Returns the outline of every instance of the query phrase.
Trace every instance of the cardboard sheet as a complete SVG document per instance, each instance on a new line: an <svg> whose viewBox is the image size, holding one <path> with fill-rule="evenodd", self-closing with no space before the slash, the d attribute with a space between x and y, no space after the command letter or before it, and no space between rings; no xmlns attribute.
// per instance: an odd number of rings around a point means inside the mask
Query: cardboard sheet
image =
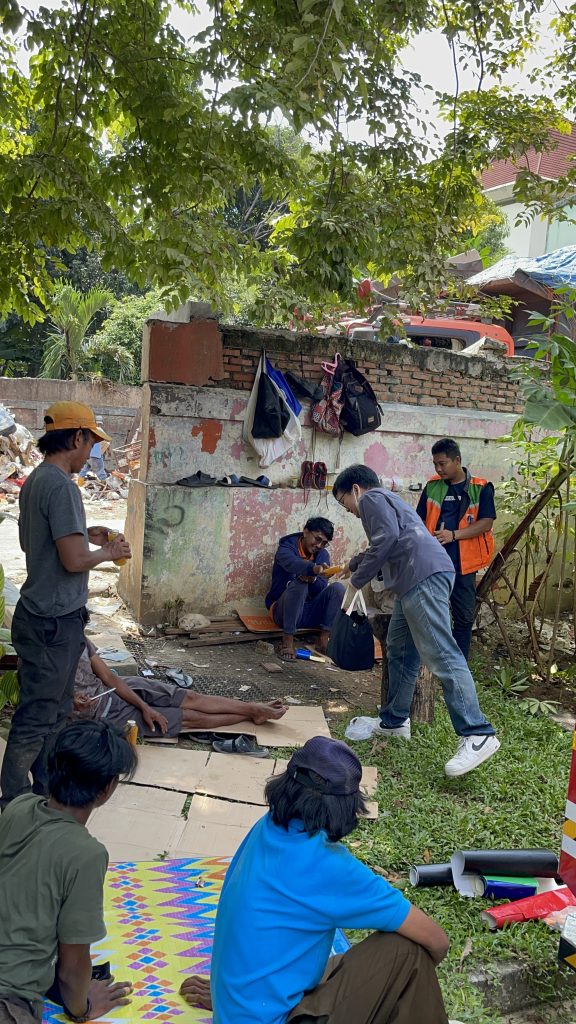
<svg viewBox="0 0 576 1024"><path fill-rule="evenodd" d="M174 851L174 856L232 856L254 824L264 813L264 807L242 804L236 804L206 796L195 795L190 806L187 823Z"/></svg>
<svg viewBox="0 0 576 1024"><path fill-rule="evenodd" d="M108 809L113 809L120 813L127 811L147 811L154 815L160 814L175 817L180 816L187 796L179 791L167 791L157 788L121 783L104 807Z"/></svg>
<svg viewBox="0 0 576 1024"><path fill-rule="evenodd" d="M138 747L139 764L133 782L138 785L158 787L162 789L171 789L186 793L193 793L208 760L209 751L198 751L144 744Z"/></svg>
<svg viewBox="0 0 576 1024"><path fill-rule="evenodd" d="M89 832L106 846L111 860L116 862L136 857L140 859L144 852L148 852L148 859L156 859L165 853L175 849L185 829L186 822L180 813L161 813L159 809L161 800L164 795L161 791L155 790L156 799L154 804L146 809L121 809L107 805L98 809L89 820Z"/></svg>
<svg viewBox="0 0 576 1024"><path fill-rule="evenodd" d="M321 706L295 706L291 705L281 720L255 725L252 721L241 722L231 726L218 727L217 734L237 734L242 733L255 736L259 744L268 747L298 747L303 746L306 741L314 736L319 735L330 737L330 732Z"/></svg>
<svg viewBox="0 0 576 1024"><path fill-rule="evenodd" d="M264 788L267 780L274 774L274 760L264 759L217 753L213 752L210 756L207 764L196 787L196 792L237 802L264 806Z"/></svg>

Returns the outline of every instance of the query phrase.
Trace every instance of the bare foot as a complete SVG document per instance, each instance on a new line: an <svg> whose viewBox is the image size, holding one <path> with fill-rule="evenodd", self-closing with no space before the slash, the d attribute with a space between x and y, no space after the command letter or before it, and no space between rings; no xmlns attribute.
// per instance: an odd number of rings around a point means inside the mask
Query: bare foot
<svg viewBox="0 0 576 1024"><path fill-rule="evenodd" d="M294 642L294 637L290 635L283 635L279 652L280 659L284 661L290 661L295 659Z"/></svg>
<svg viewBox="0 0 576 1024"><path fill-rule="evenodd" d="M266 721L271 720L277 720L283 717L288 708L278 699L265 704L259 703L252 704L253 709L251 717L254 724L262 724Z"/></svg>
<svg viewBox="0 0 576 1024"><path fill-rule="evenodd" d="M180 993L189 1004L200 1007L207 1010L212 1010L212 1002L210 988L210 981L207 977L196 975L185 980L180 987Z"/></svg>

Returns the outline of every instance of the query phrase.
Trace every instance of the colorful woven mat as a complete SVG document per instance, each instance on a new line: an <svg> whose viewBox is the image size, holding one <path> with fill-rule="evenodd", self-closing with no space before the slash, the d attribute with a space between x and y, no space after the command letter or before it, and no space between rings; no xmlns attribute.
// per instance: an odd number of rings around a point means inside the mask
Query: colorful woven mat
<svg viewBox="0 0 576 1024"><path fill-rule="evenodd" d="M182 1024L210 1024L213 1015L185 1003L178 993L182 980L193 973L209 975L214 923L221 886L229 863L229 858L191 858L161 862L120 863L109 866L105 889L105 917L108 933L106 938L91 948L95 963L109 962L116 981L130 981L134 989L131 1004L107 1015L102 1019L110 1024L135 1024L140 1021L153 1021L157 1024L172 1024L185 1015ZM44 1013L43 1024L69 1023L59 1006L47 1002ZM348 947L347 939L338 932L332 952L344 952Z"/></svg>

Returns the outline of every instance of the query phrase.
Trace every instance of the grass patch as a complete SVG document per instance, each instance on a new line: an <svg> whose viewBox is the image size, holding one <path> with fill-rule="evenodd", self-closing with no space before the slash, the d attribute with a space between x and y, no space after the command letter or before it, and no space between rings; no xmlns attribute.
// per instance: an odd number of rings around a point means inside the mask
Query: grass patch
<svg viewBox="0 0 576 1024"><path fill-rule="evenodd" d="M442 766L454 754L457 742L442 699L438 700L434 726L414 725L412 742L396 740L355 743L354 747L363 763L377 765L379 772L378 798L380 813L378 821L363 822L347 841L354 853L366 863L399 873L403 879L398 883L410 900L439 921L451 938L451 951L439 970L449 1016L470 1024L494 1024L503 1018L485 1008L467 976L471 968L489 969L500 961L525 962L541 988L543 999L551 996L560 977L556 963L559 936L539 923L523 923L494 934L480 924L480 912L486 904L485 899L464 899L451 889L413 889L407 879L410 864L447 861L456 849L546 847L559 851L570 762L571 736L549 720L529 716L477 671L478 687L482 709L495 726L503 746L491 761L461 779L448 780ZM332 729L334 736L344 737L344 721ZM473 948L461 966L460 960L469 939Z"/></svg>

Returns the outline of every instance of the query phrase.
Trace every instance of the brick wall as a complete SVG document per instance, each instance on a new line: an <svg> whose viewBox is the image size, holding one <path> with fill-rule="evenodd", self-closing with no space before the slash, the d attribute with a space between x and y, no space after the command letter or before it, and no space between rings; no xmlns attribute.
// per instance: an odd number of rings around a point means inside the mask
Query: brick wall
<svg viewBox="0 0 576 1024"><path fill-rule="evenodd" d="M261 349L265 348L269 359L281 370L290 370L316 382L322 378L321 361L332 360L335 350L354 358L359 369L369 380L380 401L427 406L438 406L518 413L523 405L517 384L510 372L515 361L504 358L495 360L478 357L469 357L442 349L412 348L401 345L359 342L352 343L343 338L319 339L318 336L223 326L224 380L211 382L216 386L245 390L251 390Z"/></svg>

